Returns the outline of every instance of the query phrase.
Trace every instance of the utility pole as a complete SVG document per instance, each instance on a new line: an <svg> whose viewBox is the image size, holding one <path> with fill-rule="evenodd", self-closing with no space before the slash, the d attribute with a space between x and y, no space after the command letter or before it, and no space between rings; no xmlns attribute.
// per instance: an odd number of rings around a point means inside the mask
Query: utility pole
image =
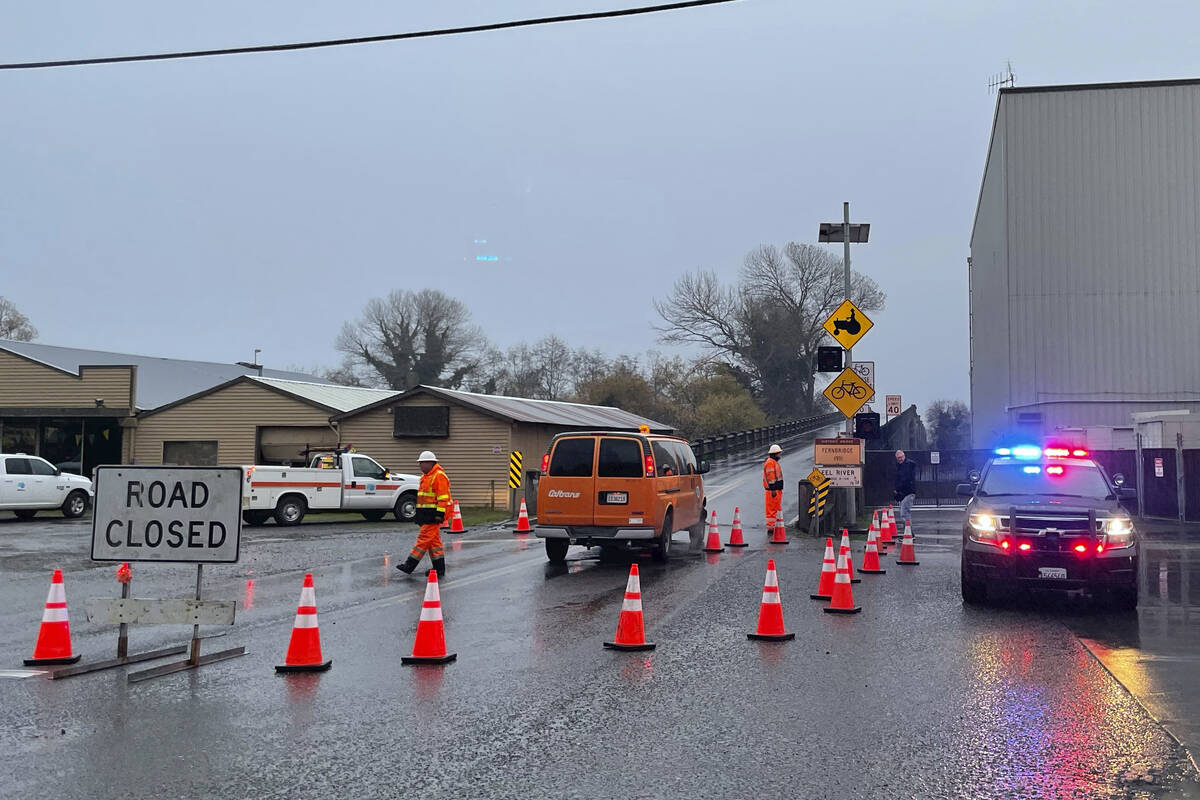
<svg viewBox="0 0 1200 800"><path fill-rule="evenodd" d="M850 243L851 243L850 214L849 202L843 202L844 216L842 231L842 237L844 245L843 267L844 271L844 299L851 300L851 292ZM848 487L848 513L850 522L849 527L854 527L857 519L856 504L856 488ZM846 348L845 368L850 369L853 365L852 348ZM847 418L845 428L848 437L853 437L853 418Z"/></svg>

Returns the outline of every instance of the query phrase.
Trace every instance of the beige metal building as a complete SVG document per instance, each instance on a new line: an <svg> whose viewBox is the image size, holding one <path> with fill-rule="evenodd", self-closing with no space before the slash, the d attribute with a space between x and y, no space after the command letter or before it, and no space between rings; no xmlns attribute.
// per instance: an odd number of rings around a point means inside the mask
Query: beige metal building
<svg viewBox="0 0 1200 800"><path fill-rule="evenodd" d="M636 430L644 424L654 432L671 433L670 426L615 408L554 401L531 400L420 386L407 392L333 417L343 444L373 457L396 471L414 471L419 452L428 449L435 451L451 480L453 497L463 505L509 508L514 496L508 487L509 457L514 450L523 454L523 493L529 499L531 512L536 492L531 486L553 435L570 430Z"/></svg>

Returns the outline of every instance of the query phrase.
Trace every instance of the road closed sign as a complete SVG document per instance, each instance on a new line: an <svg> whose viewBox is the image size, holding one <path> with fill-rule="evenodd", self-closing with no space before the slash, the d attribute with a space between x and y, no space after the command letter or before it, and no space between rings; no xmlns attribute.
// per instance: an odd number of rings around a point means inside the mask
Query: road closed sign
<svg viewBox="0 0 1200 800"><path fill-rule="evenodd" d="M239 560L242 473L239 467L194 467L102 466L97 468L93 520L92 559L98 561L144 561L198 563L235 563Z"/></svg>

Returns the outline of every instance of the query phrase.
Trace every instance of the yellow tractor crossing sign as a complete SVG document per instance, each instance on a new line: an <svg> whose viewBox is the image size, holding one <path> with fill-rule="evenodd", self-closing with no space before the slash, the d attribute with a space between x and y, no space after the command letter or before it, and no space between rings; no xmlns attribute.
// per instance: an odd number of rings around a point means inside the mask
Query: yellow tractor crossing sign
<svg viewBox="0 0 1200 800"><path fill-rule="evenodd" d="M873 327L873 323L851 300L847 299L822 323L824 328L839 345L846 349L851 348Z"/></svg>
<svg viewBox="0 0 1200 800"><path fill-rule="evenodd" d="M509 487L516 490L522 486L522 452L513 450L510 456L509 471Z"/></svg>
<svg viewBox="0 0 1200 800"><path fill-rule="evenodd" d="M847 368L840 372L822 393L847 419L853 417L855 413L873 397L875 391L865 380L852 369Z"/></svg>

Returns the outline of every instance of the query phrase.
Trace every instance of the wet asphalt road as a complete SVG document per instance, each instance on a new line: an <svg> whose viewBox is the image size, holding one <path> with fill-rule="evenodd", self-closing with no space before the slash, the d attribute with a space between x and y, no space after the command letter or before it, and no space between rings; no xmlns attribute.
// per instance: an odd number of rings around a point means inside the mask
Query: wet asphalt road
<svg viewBox="0 0 1200 800"><path fill-rule="evenodd" d="M567 568L548 566L540 541L491 530L448 538L448 577L441 587L449 645L460 660L443 668L399 666L411 647L424 584L393 569L416 533L412 528L359 523L245 530L241 564L207 569L206 597L239 600L238 622L226 636L205 642L205 651L245 644L248 656L130 686L124 676L132 667L63 680L0 677L0 797L176 797L638 797L821 798L1200 797L1183 747L1198 718L1191 664L1200 654L1188 563L1178 547L1162 546L1137 615L1119 615L1070 603L964 609L958 594L958 522L954 513L921 512L917 518L919 567L901 568L885 558L886 576L866 576L853 588L864 613L849 618L824 614L807 596L816 586L823 542L798 537L788 546L765 546L757 458L721 464L706 479L711 502L726 529L734 505L740 506L751 548L709 556L687 552L682 532L669 565L640 560L647 633L659 646L651 653L613 653L600 647L614 632L630 560L600 561L595 552L573 547ZM83 599L118 594L112 566L88 562L89 524L50 519L34 523L0 522L0 668L18 668L31 649L51 568L64 568L75 647L89 661L112 656L116 629L86 622ZM277 677L305 570L314 572L323 646L334 667L325 674ZM751 643L767 556L777 560L790 644ZM188 596L195 576L187 566L134 565L134 596ZM185 641L186 629L142 626L131 634L133 651ZM808 473L810 448L794 444L784 462L789 482Z"/></svg>

